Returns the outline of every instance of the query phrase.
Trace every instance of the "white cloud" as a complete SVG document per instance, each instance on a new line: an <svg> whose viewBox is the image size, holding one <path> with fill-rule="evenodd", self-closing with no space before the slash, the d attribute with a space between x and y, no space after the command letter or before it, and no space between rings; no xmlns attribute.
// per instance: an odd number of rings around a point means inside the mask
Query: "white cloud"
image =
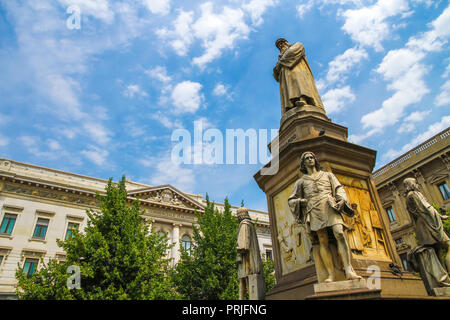
<svg viewBox="0 0 450 320"><path fill-rule="evenodd" d="M196 181L194 173L192 169L183 168L179 163L172 162L170 154L161 157L138 160L141 164L147 167L152 167L152 172L154 172L149 179L151 185L161 185L170 184L177 188L186 192L193 192L195 187Z"/></svg>
<svg viewBox="0 0 450 320"><path fill-rule="evenodd" d="M36 145L37 141L37 138L32 136L22 136L17 139L25 146L25 147L30 148Z"/></svg>
<svg viewBox="0 0 450 320"><path fill-rule="evenodd" d="M274 6L279 2L276 0L252 0L249 2L244 4L242 7L248 14L250 14L252 22L253 25L257 26L261 25L263 21L262 16L266 11L268 7Z"/></svg>
<svg viewBox="0 0 450 320"><path fill-rule="evenodd" d="M160 112L158 112L151 115L151 119L153 119L159 122L165 127L168 129L171 129L182 128L182 123L178 120L174 119L173 117L169 117L165 115Z"/></svg>
<svg viewBox="0 0 450 320"><path fill-rule="evenodd" d="M12 117L1 114L0 115L0 125L4 126L12 120Z"/></svg>
<svg viewBox="0 0 450 320"><path fill-rule="evenodd" d="M314 0L309 0L296 6L297 14L300 17L298 18L303 18L305 15L307 13L313 8L314 4Z"/></svg>
<svg viewBox="0 0 450 320"><path fill-rule="evenodd" d="M209 128L213 128L214 127L212 123L205 117L201 117L197 119L196 118L195 122L201 122L201 123L203 130L205 130Z"/></svg>
<svg viewBox="0 0 450 320"><path fill-rule="evenodd" d="M411 0L413 4L417 5L421 4L425 4L427 6L425 7L429 7L434 3L432 2L436 2L437 5L440 1L428 0Z"/></svg>
<svg viewBox="0 0 450 320"><path fill-rule="evenodd" d="M230 85L225 85L219 82L219 84L218 82L213 90L213 95L220 97L225 96L227 99L232 100L232 93L229 92Z"/></svg>
<svg viewBox="0 0 450 320"><path fill-rule="evenodd" d="M333 89L326 92L323 96L323 102L326 110L328 114L334 113L340 111L344 108L346 104L352 103L355 99L355 97L351 90L349 86L345 86L345 87Z"/></svg>
<svg viewBox="0 0 450 320"><path fill-rule="evenodd" d="M235 9L224 6L222 12L217 14L213 12L213 3L207 2L200 6L201 12L200 18L193 24L192 28L196 37L202 41L202 47L206 50L201 56L193 58L193 64L202 68L208 63L221 56L223 49L229 49L234 47L236 41L240 39L247 39L247 37L250 32L249 26L245 23L244 12L240 9Z"/></svg>
<svg viewBox="0 0 450 320"><path fill-rule="evenodd" d="M145 97L149 95L145 92L145 91L141 89L139 85L135 84L131 84L127 86L126 86L125 90L121 93L125 96L129 98L134 98L132 97L138 96Z"/></svg>
<svg viewBox="0 0 450 320"><path fill-rule="evenodd" d="M90 121L83 124L83 127L87 135L92 138L93 141L100 144L107 144L110 140L110 138L111 132L102 125L101 123L97 122Z"/></svg>
<svg viewBox="0 0 450 320"><path fill-rule="evenodd" d="M408 41L407 46L414 50L419 50L431 52L434 51L441 51L445 46L448 42L448 38L450 37L450 7L447 7L439 17L430 24L431 30L412 38Z"/></svg>
<svg viewBox="0 0 450 320"><path fill-rule="evenodd" d="M427 115L431 114L431 109L429 110L421 111L417 111L412 113L407 117L403 120L403 122L397 131L398 133L402 133L411 132L415 129L415 123L425 120Z"/></svg>
<svg viewBox="0 0 450 320"><path fill-rule="evenodd" d="M170 0L143 0L143 3L145 7L153 13L156 14L167 15L170 11Z"/></svg>
<svg viewBox="0 0 450 320"><path fill-rule="evenodd" d="M0 134L0 147L4 147L8 145L9 143L9 138L6 137Z"/></svg>
<svg viewBox="0 0 450 320"><path fill-rule="evenodd" d="M387 20L389 18L407 12L409 8L407 0L379 0L374 5L356 9L350 9L342 12L345 22L342 28L345 32L349 34L354 41L364 46L372 47L378 51L382 51L383 49L381 42L390 35L390 29Z"/></svg>
<svg viewBox="0 0 450 320"><path fill-rule="evenodd" d="M186 55L188 51L190 46L194 39L192 32L191 27L193 20L193 12L191 11L187 12L179 9L179 13L173 24L173 30L169 30L166 28L157 29L156 34L161 38L169 40L169 43L178 55L182 56Z"/></svg>
<svg viewBox="0 0 450 320"><path fill-rule="evenodd" d="M448 106L450 103L450 80L447 80L441 87L441 91L437 97L436 97L434 102L436 106L442 107L440 106Z"/></svg>
<svg viewBox="0 0 450 320"><path fill-rule="evenodd" d="M213 94L217 96L221 96L226 94L227 92L227 87L225 87L222 83L218 83L215 87L213 91Z"/></svg>
<svg viewBox="0 0 450 320"><path fill-rule="evenodd" d="M88 149L82 150L81 153L83 155L89 160L100 166L104 165L106 161L109 154L110 153L106 150L95 146L90 145Z"/></svg>
<svg viewBox="0 0 450 320"><path fill-rule="evenodd" d="M448 77L450 73L450 63L449 63L446 68L443 74L442 73L442 78L448 78ZM450 61L450 58L445 59L448 61Z"/></svg>
<svg viewBox="0 0 450 320"><path fill-rule="evenodd" d="M165 28L160 28L156 32L159 37L168 42L178 55L185 56L193 43L196 39L201 42L201 46L204 50L201 55L193 58L192 63L200 68L204 68L207 64L220 57L223 51L233 49L236 45L237 40L247 39L251 29L245 20L250 18L252 25L257 26L262 23L262 16L270 6L274 6L279 1L271 0L252 0L242 4L241 7L235 8L224 6L218 10L214 11L214 6L213 2L206 2L200 5L200 13L198 18L194 20L194 12L179 10L178 15L173 24L171 29Z"/></svg>
<svg viewBox="0 0 450 320"><path fill-rule="evenodd" d="M148 70L145 71L145 75L146 74L150 77L155 79L163 83L169 83L172 79L167 73L166 67L162 66L156 66L155 68Z"/></svg>
<svg viewBox="0 0 450 320"><path fill-rule="evenodd" d="M126 133L130 136L132 137L136 137L144 135L146 132L144 128L140 126L138 126L133 118L134 117L129 116L131 117L127 117L124 124Z"/></svg>
<svg viewBox="0 0 450 320"><path fill-rule="evenodd" d="M48 145L50 149L54 151L62 149L61 148L61 146L58 141L51 139L50 138L47 142Z"/></svg>
<svg viewBox="0 0 450 320"><path fill-rule="evenodd" d="M414 52L408 49L391 50L385 57L376 71L384 76L384 78L390 82L387 88L395 92L392 96L383 102L382 107L363 116L361 120L364 128L378 128L380 130L386 126L395 124L402 115L405 108L411 104L420 102L423 96L429 92L429 91L423 79L428 70L424 65L418 63L423 56L419 52Z"/></svg>
<svg viewBox="0 0 450 320"><path fill-rule="evenodd" d="M432 28L416 37L411 37L404 48L389 51L376 71L382 75L385 80L389 81L387 88L395 92L392 96L383 102L381 108L364 115L361 120L364 129L371 129L372 133L380 132L384 127L395 124L403 116L405 108L412 104L419 103L424 96L430 92L424 80L424 76L428 73L429 68L422 62L429 52L440 51L450 35L450 7L447 7L439 17L428 25ZM446 97L445 92L443 95L436 98L435 103L445 103ZM412 126L405 126L401 131L406 132Z"/></svg>
<svg viewBox="0 0 450 320"><path fill-rule="evenodd" d="M187 113L195 113L200 106L203 100L203 96L201 93L202 86L200 83L189 81L184 81L177 84L172 92L171 97L172 102L174 107L174 114Z"/></svg>
<svg viewBox="0 0 450 320"><path fill-rule="evenodd" d="M49 139L43 142L40 137L36 136L21 136L16 139L25 147L27 152L31 154L34 157L38 157L43 158L47 160L57 160L62 158L66 158L70 162L74 162L76 161L75 157L62 148L60 144L54 139Z"/></svg>
<svg viewBox="0 0 450 320"><path fill-rule="evenodd" d="M79 129L77 128L56 128L55 131L59 134L60 134L69 139L73 139L74 138L79 134Z"/></svg>
<svg viewBox="0 0 450 320"><path fill-rule="evenodd" d="M343 54L336 56L329 64L329 69L327 74L326 79L328 83L341 82L345 81L347 79L347 75L352 68L363 60L368 58L368 54L364 49L360 48L351 48L346 50Z"/></svg>
<svg viewBox="0 0 450 320"><path fill-rule="evenodd" d="M389 150L381 157L387 161L391 161L393 159L417 146L450 126L450 116L444 116L440 122L432 123L434 124L429 125L426 131L418 135L412 139L409 143L405 144L402 148L398 150L392 149Z"/></svg>

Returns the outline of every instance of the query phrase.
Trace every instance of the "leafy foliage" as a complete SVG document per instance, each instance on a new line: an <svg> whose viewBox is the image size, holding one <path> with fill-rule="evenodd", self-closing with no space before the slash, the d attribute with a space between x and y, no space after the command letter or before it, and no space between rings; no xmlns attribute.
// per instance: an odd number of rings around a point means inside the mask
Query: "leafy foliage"
<svg viewBox="0 0 450 320"><path fill-rule="evenodd" d="M204 214L197 213L198 227L193 224L194 238L194 242L189 256L188 251L182 250L181 259L175 268L175 271L173 275L177 290L185 299L202 300L238 299L238 287L236 258L237 254L236 245L236 241L239 223L236 218L231 213L230 203L225 198L224 207L224 211L220 212L209 199L208 195L206 197L207 202Z"/></svg>
<svg viewBox="0 0 450 320"><path fill-rule="evenodd" d="M275 284L274 262L272 259L271 259L266 259L263 261L264 275L265 282L266 288L266 293L269 293L273 288Z"/></svg>
<svg viewBox="0 0 450 320"><path fill-rule="evenodd" d="M64 263L58 264L54 259L29 278L23 273L23 269L19 267L16 276L18 283L17 293L20 299L175 299L179 296L175 291L169 277L169 261L165 256L169 247L164 236L150 233L141 216L142 212L137 200L130 206L127 202L127 194L125 186L125 177L115 186L110 179L106 188L106 196L97 195L100 205L100 211L87 210L88 222L83 234L75 230L72 237L64 241L58 240L58 245L64 249L67 255ZM81 289L68 289L66 284L69 276L66 271L69 265L75 265L80 267L81 275Z"/></svg>

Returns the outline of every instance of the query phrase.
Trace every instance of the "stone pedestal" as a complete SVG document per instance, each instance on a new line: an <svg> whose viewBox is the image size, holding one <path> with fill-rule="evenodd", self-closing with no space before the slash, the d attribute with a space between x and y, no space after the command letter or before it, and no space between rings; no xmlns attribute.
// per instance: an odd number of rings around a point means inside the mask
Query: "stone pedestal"
<svg viewBox="0 0 450 320"><path fill-rule="evenodd" d="M311 296L305 298L311 300L313 299L328 300L344 300L349 299L353 300L358 299L376 299L380 298L381 289L377 288L369 288L367 284L365 279L359 279L357 280L349 280L339 281L328 283L323 283L315 284L314 287L315 294Z"/></svg>
<svg viewBox="0 0 450 320"><path fill-rule="evenodd" d="M365 289L367 288L367 284L365 279L358 279L356 280L349 280L339 281L327 283L322 283L314 284L314 290L316 294L319 293L336 291L349 290Z"/></svg>
<svg viewBox="0 0 450 320"><path fill-rule="evenodd" d="M253 274L248 276L248 281L249 289L248 287L249 293L249 300L262 300L264 299L265 291L265 283L262 274Z"/></svg>
<svg viewBox="0 0 450 320"><path fill-rule="evenodd" d="M438 288L434 288L433 291L435 296L440 297L445 296L450 298L450 287L442 287Z"/></svg>
<svg viewBox="0 0 450 320"><path fill-rule="evenodd" d="M299 163L301 154L308 150L315 154L323 170L332 172L344 187L350 202L355 208L355 218L344 217L345 222L350 228L346 234L352 254L352 264L357 274L366 278L373 275L374 269L379 271L381 290L375 291L366 288L342 291L347 292L360 291L359 297L374 298L419 298L427 296L423 282L412 273L404 272L401 279L390 271L389 264L402 265L389 230L389 220L381 204L371 174L376 160L376 151L347 142L347 128L333 123L320 110L314 111L315 106L306 106L299 108L292 108L282 116L279 134L279 171L272 175L262 175L261 170L253 176L259 186L266 194L270 221L277 284L271 292L266 295L266 299L300 299L313 298L319 295L336 296L336 291L315 293L314 284L323 280L323 275L317 274L310 253L312 249L305 246L306 241L302 241L302 227L296 223L289 209L287 201L295 183L300 177ZM337 281L346 280L340 276Z"/></svg>

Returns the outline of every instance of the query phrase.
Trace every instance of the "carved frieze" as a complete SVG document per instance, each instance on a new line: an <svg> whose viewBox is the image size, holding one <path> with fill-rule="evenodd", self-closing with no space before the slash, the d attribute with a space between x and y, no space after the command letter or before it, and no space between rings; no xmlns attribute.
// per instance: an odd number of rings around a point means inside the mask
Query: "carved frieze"
<svg viewBox="0 0 450 320"><path fill-rule="evenodd" d="M136 196L141 199L159 203L167 205L180 207L192 209L193 205L189 203L185 198L167 188L160 190L154 190L140 193L136 194L131 194L132 197Z"/></svg>
<svg viewBox="0 0 450 320"><path fill-rule="evenodd" d="M150 208L146 211L150 216L155 217L159 217L173 219L185 220L192 222L197 220L193 214L188 214L172 211L170 209L156 208Z"/></svg>
<svg viewBox="0 0 450 320"><path fill-rule="evenodd" d="M350 177L336 174L337 179L341 182L345 189L350 202L355 211L355 215L352 219L344 215L343 218L349 228L347 233L350 247L352 252L357 256L361 256L374 259L386 260L388 257L385 238L381 221L380 214L376 209L371 195L365 180ZM397 191L399 190L393 185L389 187Z"/></svg>
<svg viewBox="0 0 450 320"><path fill-rule="evenodd" d="M39 188L39 187L26 186L22 184L6 183L5 182L3 191L17 194L35 196L52 200L58 200L89 206L97 206L98 203L95 199L77 194L73 194L63 191Z"/></svg>

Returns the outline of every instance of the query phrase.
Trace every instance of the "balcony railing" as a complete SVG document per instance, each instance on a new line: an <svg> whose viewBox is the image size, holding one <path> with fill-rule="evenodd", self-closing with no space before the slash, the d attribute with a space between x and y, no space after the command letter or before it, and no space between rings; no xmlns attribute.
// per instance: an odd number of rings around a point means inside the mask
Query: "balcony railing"
<svg viewBox="0 0 450 320"><path fill-rule="evenodd" d="M386 165L375 171L372 176L374 179L379 176L387 172L393 168L410 159L416 156L423 151L427 149L441 140L447 139L450 135L450 130L448 127L447 129L426 141L426 142L409 151L405 154L395 159Z"/></svg>

